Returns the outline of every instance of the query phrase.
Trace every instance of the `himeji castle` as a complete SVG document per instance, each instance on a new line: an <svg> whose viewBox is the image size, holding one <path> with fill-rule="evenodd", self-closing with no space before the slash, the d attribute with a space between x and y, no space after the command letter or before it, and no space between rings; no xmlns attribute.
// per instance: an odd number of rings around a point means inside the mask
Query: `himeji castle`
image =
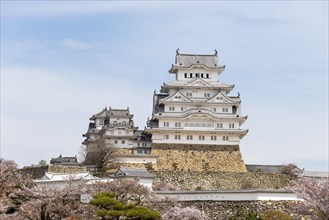
<svg viewBox="0 0 329 220"><path fill-rule="evenodd" d="M171 67L169 73L174 75L175 79L171 82L163 83L159 92L154 91L152 116L148 119L146 129L142 131L133 126L132 116L128 109L104 110L97 114L92 116L92 121L86 134L84 144L91 147L95 140L104 140L113 147L122 149L127 158L123 158L123 162L133 164L152 163L155 170L210 171L245 172L246 170L240 151L240 140L249 132L240 126L247 120L247 116L242 116L240 94L233 96L228 94L233 90L234 85L224 83L219 80L219 75L223 73L225 66L219 65L217 51L213 54L181 54L177 48L175 62Z"/></svg>
<svg viewBox="0 0 329 220"><path fill-rule="evenodd" d="M162 85L159 93L155 93L153 99L153 113L151 118L148 122L148 127L146 133L152 134L152 154L157 155L157 167L160 169L168 169L172 168L184 170L199 170L206 169L220 171L245 171L244 166L239 149L240 141L247 133L248 131L239 127L248 119L241 114L241 105L240 95L230 96L229 94L235 86L218 81L220 76L226 67L218 63L217 51L213 54L209 55L193 54L181 54L177 49L175 61L168 73L175 75L175 80Z"/></svg>

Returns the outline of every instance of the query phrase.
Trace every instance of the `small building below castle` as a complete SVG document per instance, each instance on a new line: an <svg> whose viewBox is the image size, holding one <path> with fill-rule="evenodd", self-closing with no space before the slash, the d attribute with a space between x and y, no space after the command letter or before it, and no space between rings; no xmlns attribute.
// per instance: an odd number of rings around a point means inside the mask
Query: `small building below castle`
<svg viewBox="0 0 329 220"><path fill-rule="evenodd" d="M100 145L109 148L114 148L118 155L118 162L129 164L133 164L156 163L155 156L151 155L151 135L146 133L142 130L138 130L138 127L134 127L133 114L130 113L129 108L123 109L104 108L101 112L93 115L90 119L90 123L87 132L82 136L86 138L83 143L87 148L87 154L93 152Z"/></svg>

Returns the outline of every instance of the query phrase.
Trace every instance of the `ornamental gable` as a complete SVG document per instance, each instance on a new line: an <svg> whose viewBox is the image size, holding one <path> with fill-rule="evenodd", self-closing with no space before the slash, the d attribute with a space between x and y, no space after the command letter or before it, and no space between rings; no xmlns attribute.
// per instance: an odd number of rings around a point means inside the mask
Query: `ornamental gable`
<svg viewBox="0 0 329 220"><path fill-rule="evenodd" d="M220 92L218 94L206 101L206 102L215 103L233 103L234 101L225 95Z"/></svg>
<svg viewBox="0 0 329 220"><path fill-rule="evenodd" d="M191 81L184 85L187 86L202 86L213 87L213 86L201 78L196 78L196 79Z"/></svg>
<svg viewBox="0 0 329 220"><path fill-rule="evenodd" d="M164 98L163 100L162 98L162 101L177 102L192 102L187 98L179 91L177 91L177 92L172 95L172 96Z"/></svg>

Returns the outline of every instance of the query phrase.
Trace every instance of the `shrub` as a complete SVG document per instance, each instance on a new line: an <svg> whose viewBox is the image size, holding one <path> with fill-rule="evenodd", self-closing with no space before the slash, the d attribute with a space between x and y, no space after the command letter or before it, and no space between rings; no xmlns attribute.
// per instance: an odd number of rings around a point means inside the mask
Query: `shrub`
<svg viewBox="0 0 329 220"><path fill-rule="evenodd" d="M292 220L292 217L285 213L281 211L275 210L270 210L272 211L267 211L262 214L261 216L262 220Z"/></svg>
<svg viewBox="0 0 329 220"><path fill-rule="evenodd" d="M291 176L297 176L298 174L297 169L298 171L298 168L296 164L284 164L282 167L281 173L284 174Z"/></svg>
<svg viewBox="0 0 329 220"><path fill-rule="evenodd" d="M161 215L157 212L147 208L133 204L131 204L125 205L119 202L115 199L115 195L114 193L106 192L102 192L104 193L99 193L95 195L93 201L92 199L90 203L98 207L97 215L103 218L104 219L121 219L121 217L124 217L124 219L130 219L149 220L153 220L160 219Z"/></svg>
<svg viewBox="0 0 329 220"><path fill-rule="evenodd" d="M236 211L236 214L228 219L233 220L262 220L262 219L257 212L256 212L252 210L247 213L245 213L241 207L238 207Z"/></svg>
<svg viewBox="0 0 329 220"><path fill-rule="evenodd" d="M153 171L154 170L153 165L151 162L146 162L148 163L144 163L145 168L149 171Z"/></svg>
<svg viewBox="0 0 329 220"><path fill-rule="evenodd" d="M250 180L246 180L241 184L241 188L244 189L251 189L255 188L253 182Z"/></svg>
<svg viewBox="0 0 329 220"><path fill-rule="evenodd" d="M194 189L197 190L202 190L202 186L198 186Z"/></svg>

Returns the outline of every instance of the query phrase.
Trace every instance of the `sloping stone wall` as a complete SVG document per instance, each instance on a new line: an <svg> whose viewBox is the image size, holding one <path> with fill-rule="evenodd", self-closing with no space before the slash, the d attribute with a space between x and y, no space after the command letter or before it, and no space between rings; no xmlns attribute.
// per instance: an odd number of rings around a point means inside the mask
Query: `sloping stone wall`
<svg viewBox="0 0 329 220"><path fill-rule="evenodd" d="M205 190L216 189L268 189L272 188L275 189L283 188L289 184L295 178L289 175L258 172L235 173L237 172L195 172L173 171L152 171L152 174L156 177L154 181L156 183L168 183L175 186L178 186L183 189L190 190L201 189Z"/></svg>
<svg viewBox="0 0 329 220"><path fill-rule="evenodd" d="M156 210L163 214L167 211L172 207L176 206L187 207L194 207L202 211L212 220L227 220L232 219L236 220L241 219L246 219L245 215L251 212L257 213L259 215L267 211L276 210L281 211L291 216L295 220L310 220L315 219L310 216L302 215L298 214L293 211L293 206L297 203L301 203L297 201L200 201L180 202L176 202L170 201L168 202L153 203L151 207Z"/></svg>
<svg viewBox="0 0 329 220"><path fill-rule="evenodd" d="M183 207L189 207L193 206L199 209L204 211L210 219L215 220L239 219L238 217L251 211L261 214L265 212L265 211L278 210L290 215L294 219L301 219L302 216L296 214L291 212L291 207L297 202L293 201L215 201L206 201L204 202L183 202L181 203ZM312 219L307 217L303 219Z"/></svg>
<svg viewBox="0 0 329 220"><path fill-rule="evenodd" d="M240 150L238 145L230 146L215 145L181 144L152 144L152 154L157 156L157 163L154 168L157 170L170 170L193 171L213 171L220 172L218 171L227 172L247 172L241 155Z"/></svg>
<svg viewBox="0 0 329 220"><path fill-rule="evenodd" d="M87 168L85 167L77 166L73 166L57 165L50 165L48 168L48 172L61 173L71 173L82 172L86 172L87 170Z"/></svg>

